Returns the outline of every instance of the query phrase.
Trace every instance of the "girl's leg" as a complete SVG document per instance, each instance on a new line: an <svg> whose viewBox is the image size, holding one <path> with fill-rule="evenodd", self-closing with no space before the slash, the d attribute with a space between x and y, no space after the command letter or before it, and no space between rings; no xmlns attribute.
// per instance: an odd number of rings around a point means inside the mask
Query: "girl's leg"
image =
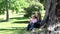
<svg viewBox="0 0 60 34"><path fill-rule="evenodd" d="M31 29L35 28L34 27L34 24L33 23L29 24L31 25Z"/></svg>
<svg viewBox="0 0 60 34"><path fill-rule="evenodd" d="M29 23L27 27L27 30L29 30L31 26L30 23Z"/></svg>
<svg viewBox="0 0 60 34"><path fill-rule="evenodd" d="M32 22L31 27L32 32L34 32L34 22L33 24Z"/></svg>

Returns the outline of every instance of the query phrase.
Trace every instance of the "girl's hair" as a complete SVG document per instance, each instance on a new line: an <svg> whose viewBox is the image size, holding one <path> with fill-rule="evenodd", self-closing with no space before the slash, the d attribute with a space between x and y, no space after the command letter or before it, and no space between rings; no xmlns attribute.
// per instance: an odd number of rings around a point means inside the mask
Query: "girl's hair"
<svg viewBox="0 0 60 34"><path fill-rule="evenodd" d="M31 17L37 18L34 13Z"/></svg>

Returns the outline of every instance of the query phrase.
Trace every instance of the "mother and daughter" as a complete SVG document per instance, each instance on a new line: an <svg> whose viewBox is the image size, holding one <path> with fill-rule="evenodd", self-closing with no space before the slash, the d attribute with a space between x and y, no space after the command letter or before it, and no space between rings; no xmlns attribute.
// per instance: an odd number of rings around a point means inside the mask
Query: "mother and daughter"
<svg viewBox="0 0 60 34"><path fill-rule="evenodd" d="M39 28L40 26L41 18L41 14L39 12L35 12L37 13L33 14L29 20L29 23L27 27L27 30L32 30L33 32L35 27Z"/></svg>

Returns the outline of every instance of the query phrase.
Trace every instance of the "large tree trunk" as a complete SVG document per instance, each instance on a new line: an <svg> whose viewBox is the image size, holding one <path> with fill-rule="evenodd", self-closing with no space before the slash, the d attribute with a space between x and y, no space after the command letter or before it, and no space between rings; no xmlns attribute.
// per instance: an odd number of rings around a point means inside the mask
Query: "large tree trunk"
<svg viewBox="0 0 60 34"><path fill-rule="evenodd" d="M43 22L47 23L47 25L51 25L55 24L56 20L56 13L55 15L56 9L56 0L47 0L46 11L46 12Z"/></svg>
<svg viewBox="0 0 60 34"><path fill-rule="evenodd" d="M52 26L52 28L54 27L58 27L53 25L59 25L57 24L60 20L60 0L47 0L46 11L45 17L43 21L45 24L46 22L46 27L47 25L46 29L47 28ZM54 29L50 29L53 30L54 30ZM46 32L46 34L47 34L47 33Z"/></svg>
<svg viewBox="0 0 60 34"><path fill-rule="evenodd" d="M48 23L47 21L48 25L52 25L56 23L56 12L55 14L56 10L56 0L51 0L50 5L50 7L48 11L47 10L48 14L49 18L48 19Z"/></svg>
<svg viewBox="0 0 60 34"><path fill-rule="evenodd" d="M60 22L60 0L57 0L56 10L56 14L58 23Z"/></svg>
<svg viewBox="0 0 60 34"><path fill-rule="evenodd" d="M53 29L50 29L54 31L54 27L58 27L58 24L60 24L60 0L47 0L46 11L45 17L43 21L44 22L45 22L47 27L46 28L50 27ZM51 27L51 26L52 26L53 27Z"/></svg>

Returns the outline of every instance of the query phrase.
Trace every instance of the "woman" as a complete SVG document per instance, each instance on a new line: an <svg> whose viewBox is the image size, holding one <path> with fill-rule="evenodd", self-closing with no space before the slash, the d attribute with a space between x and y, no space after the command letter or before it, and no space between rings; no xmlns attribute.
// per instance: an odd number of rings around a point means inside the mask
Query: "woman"
<svg viewBox="0 0 60 34"><path fill-rule="evenodd" d="M40 12L36 12L35 14L37 18L38 22L41 22L41 16Z"/></svg>
<svg viewBox="0 0 60 34"><path fill-rule="evenodd" d="M37 18L37 22L39 22L35 24L35 28L40 28L41 24L41 16L40 12L36 12L35 15Z"/></svg>

